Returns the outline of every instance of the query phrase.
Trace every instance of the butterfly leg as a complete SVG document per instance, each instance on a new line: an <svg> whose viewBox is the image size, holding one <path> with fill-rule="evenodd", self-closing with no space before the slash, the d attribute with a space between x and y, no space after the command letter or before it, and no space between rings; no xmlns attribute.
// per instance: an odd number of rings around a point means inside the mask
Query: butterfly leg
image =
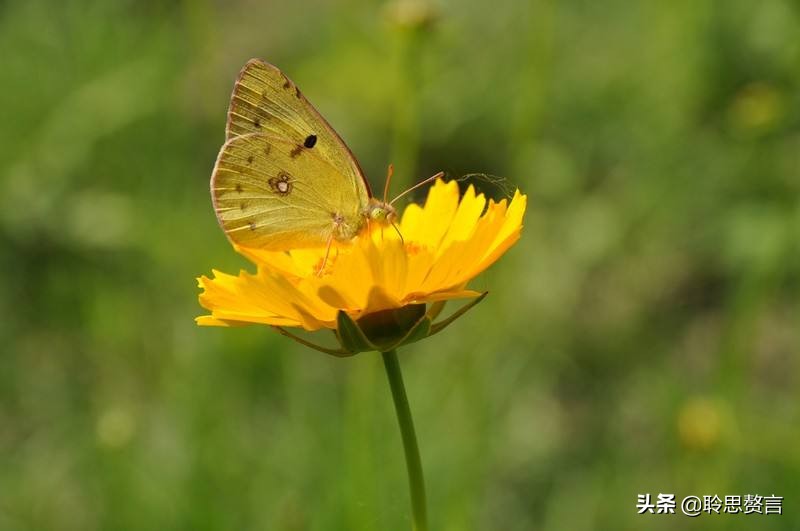
<svg viewBox="0 0 800 531"><path fill-rule="evenodd" d="M402 245L405 246L405 244L403 236L398 226L393 222L391 222L391 226L394 228L398 235L400 239Z"/></svg>
<svg viewBox="0 0 800 531"><path fill-rule="evenodd" d="M333 234L332 232L328 239L326 246L326 250L324 258L316 273L316 277L322 277L329 257L332 243L333 239Z"/></svg>

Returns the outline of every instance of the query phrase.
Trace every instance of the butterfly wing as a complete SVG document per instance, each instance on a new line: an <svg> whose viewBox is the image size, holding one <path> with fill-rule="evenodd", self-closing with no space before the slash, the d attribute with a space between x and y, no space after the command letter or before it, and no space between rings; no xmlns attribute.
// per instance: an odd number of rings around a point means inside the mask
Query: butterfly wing
<svg viewBox="0 0 800 531"><path fill-rule="evenodd" d="M298 149L313 149L339 169L355 192L367 199L371 196L369 186L357 161L342 139L305 97L295 83L276 67L258 59L251 59L240 72L234 87L230 102L226 127L226 141L236 136L252 133L276 134L294 141Z"/></svg>
<svg viewBox="0 0 800 531"><path fill-rule="evenodd" d="M238 244L275 249L287 249L325 244L332 235L345 241L354 235L352 225L360 225L360 216L370 197L368 185L356 160L339 136L302 94L295 84L274 66L253 58L243 68L236 82L229 107L226 134L227 141L220 153L212 178L212 195L219 220L231 240ZM286 185L278 184L285 174L290 177ZM276 188L289 186L290 190Z"/></svg>
<svg viewBox="0 0 800 531"><path fill-rule="evenodd" d="M219 221L231 241L244 246L276 250L312 247L326 244L330 239L349 240L356 236L363 225L362 206L352 189L346 186L345 177L335 163L311 148L298 153L294 140L271 134L252 133L234 137L222 147L211 179L211 189L215 210Z"/></svg>

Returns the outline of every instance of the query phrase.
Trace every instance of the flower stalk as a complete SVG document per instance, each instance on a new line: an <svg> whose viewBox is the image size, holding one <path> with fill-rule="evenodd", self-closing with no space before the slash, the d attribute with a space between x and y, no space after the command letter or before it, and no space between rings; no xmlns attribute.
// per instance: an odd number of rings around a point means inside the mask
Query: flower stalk
<svg viewBox="0 0 800 531"><path fill-rule="evenodd" d="M199 276L200 304L210 312L196 319L201 326L267 325L304 346L337 357L349 357L361 352L381 352L393 399L404 450L410 490L413 531L428 531L425 485L416 435L396 349L438 334L484 299L487 294L468 289L468 283L493 263L519 239L527 197L518 190L496 203L470 186L462 193L456 181L445 182L435 177L424 204L408 204L392 231L368 226L349 241L315 247L313 231L290 215L269 239L237 238L226 230L235 250L257 265L256 273L241 270L237 276L214 270L212 278ZM396 111L392 154L400 179L410 185L417 173L420 133L418 91L423 43L439 13L428 0L395 0L387 10L397 35L396 67L397 73ZM245 102L259 111L254 118L242 114L237 90L269 89L264 79L246 78L247 71L259 70L282 86L277 95L293 84L272 66L252 60L239 77L230 108L226 147L244 138L240 133L261 133L260 116L276 116L275 104ZM274 178L253 171L224 167L234 177L230 187L217 181L218 164L212 182L212 194L220 223L227 229L225 211L240 221L247 218L253 231L262 222L272 223L274 215L258 208L249 216L240 213L249 209L244 201L217 209L218 191L237 192L255 176ZM289 198L288 206L309 204L307 219L327 223L344 215L337 205L325 198L299 192ZM332 332L338 346L320 345L294 333L297 328L309 333L325 330ZM323 158L335 168L351 156L337 145ZM459 299L466 302L449 316L439 319L446 302ZM317 141L313 134L297 147L311 149ZM258 189L258 206L269 198ZM291 189L273 191L279 195L288 194ZM248 166L255 159L252 154L246 159ZM286 239L274 238L275 234L286 234ZM293 92L300 100L301 94L295 86ZM356 523L370 519L362 514Z"/></svg>
<svg viewBox="0 0 800 531"><path fill-rule="evenodd" d="M383 360L390 386L403 444L409 483L412 512L413 531L428 531L426 498L423 472L415 430L396 350L392 350L382 353Z"/></svg>

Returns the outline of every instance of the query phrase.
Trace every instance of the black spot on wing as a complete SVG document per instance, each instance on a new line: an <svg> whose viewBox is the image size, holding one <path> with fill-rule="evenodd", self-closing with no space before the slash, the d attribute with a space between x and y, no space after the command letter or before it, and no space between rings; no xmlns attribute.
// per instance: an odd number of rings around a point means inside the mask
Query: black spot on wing
<svg viewBox="0 0 800 531"><path fill-rule="evenodd" d="M292 149L289 154L291 158L296 158L302 153L303 149L309 149L313 148L316 144L317 140L317 136L312 134L305 138L303 144L299 144Z"/></svg>
<svg viewBox="0 0 800 531"><path fill-rule="evenodd" d="M259 117L255 117L253 120L253 124L255 128L260 129L261 127L261 120Z"/></svg>

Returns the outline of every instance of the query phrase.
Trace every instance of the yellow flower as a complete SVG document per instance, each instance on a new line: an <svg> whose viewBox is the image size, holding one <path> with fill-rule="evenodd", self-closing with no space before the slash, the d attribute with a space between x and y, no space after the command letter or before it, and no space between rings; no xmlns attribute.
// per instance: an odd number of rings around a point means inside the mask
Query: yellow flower
<svg viewBox="0 0 800 531"><path fill-rule="evenodd" d="M203 276L198 279L202 292L199 297L200 304L212 314L196 318L199 325L226 326L257 323L282 327L301 327L309 331L340 328L340 312L355 320L377 312L450 299L479 297L480 293L466 289L467 283L494 262L519 239L527 197L516 192L511 202L487 200L470 186L459 202L458 183L438 181L431 188L424 207L412 204L406 208L398 225L402 238L392 228L374 227L370 234L331 250L322 275L316 273L325 260L326 249L320 248L279 252L236 246L236 250L259 266L256 275L241 271L237 277L214 270L214 278Z"/></svg>

